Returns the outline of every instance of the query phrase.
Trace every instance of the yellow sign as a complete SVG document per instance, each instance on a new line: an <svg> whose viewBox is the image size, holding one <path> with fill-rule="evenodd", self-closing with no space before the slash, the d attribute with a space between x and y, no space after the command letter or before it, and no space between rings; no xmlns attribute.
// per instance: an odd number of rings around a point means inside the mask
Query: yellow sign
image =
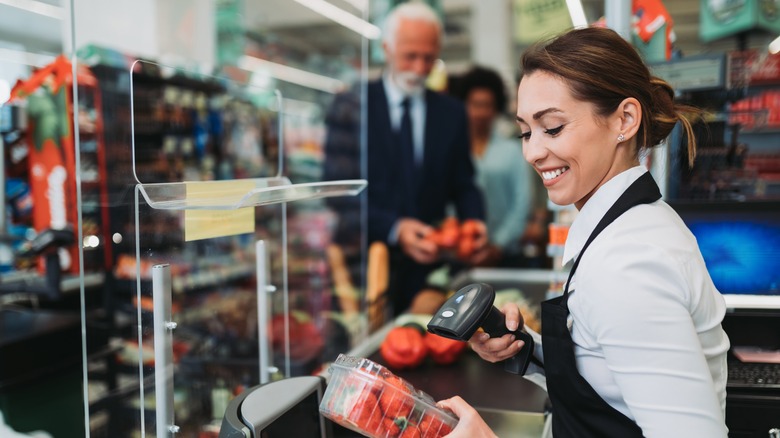
<svg viewBox="0 0 780 438"><path fill-rule="evenodd" d="M192 241L239 234L253 233L255 229L255 209L250 207L230 210L185 210L185 241ZM239 199L256 187L253 181L220 181L218 182L186 182L187 203L209 204L211 200L215 204L224 204L226 199Z"/></svg>
<svg viewBox="0 0 780 438"><path fill-rule="evenodd" d="M515 38L518 43L531 44L545 38L551 37L572 27L571 17L565 0L514 0L514 18Z"/></svg>

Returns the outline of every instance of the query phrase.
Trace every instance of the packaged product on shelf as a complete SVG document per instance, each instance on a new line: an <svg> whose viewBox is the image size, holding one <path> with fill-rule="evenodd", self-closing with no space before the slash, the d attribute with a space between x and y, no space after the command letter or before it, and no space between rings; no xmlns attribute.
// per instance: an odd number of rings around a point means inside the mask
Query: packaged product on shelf
<svg viewBox="0 0 780 438"><path fill-rule="evenodd" d="M407 437L433 438L442 437L450 433L458 421L454 415L447 411L437 407L432 397L425 393L416 389L405 380L397 376L386 368L368 359L342 355L330 366L330 379L320 406L320 411L324 416L345 427L372 438Z"/></svg>

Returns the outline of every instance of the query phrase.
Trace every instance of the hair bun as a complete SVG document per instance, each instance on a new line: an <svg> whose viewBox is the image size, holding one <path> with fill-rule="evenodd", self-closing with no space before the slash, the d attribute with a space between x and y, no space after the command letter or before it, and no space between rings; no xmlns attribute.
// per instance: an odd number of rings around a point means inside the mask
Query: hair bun
<svg viewBox="0 0 780 438"><path fill-rule="evenodd" d="M646 145L647 148L659 144L670 134L675 125L680 119L680 115L677 107L674 101L674 90L665 80L652 76L650 81L652 88L651 114L654 114L653 118L653 122L650 127L650 138Z"/></svg>
<svg viewBox="0 0 780 438"><path fill-rule="evenodd" d="M670 84L663 79L654 76L650 78L650 82L654 89L654 91L657 95L659 94L663 95L672 101L673 101L675 97L675 93L673 89Z"/></svg>

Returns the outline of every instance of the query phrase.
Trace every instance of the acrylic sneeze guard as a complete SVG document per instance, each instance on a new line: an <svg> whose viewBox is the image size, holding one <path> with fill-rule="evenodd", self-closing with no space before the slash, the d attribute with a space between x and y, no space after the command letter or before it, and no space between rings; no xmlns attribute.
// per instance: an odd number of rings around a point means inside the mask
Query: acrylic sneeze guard
<svg viewBox="0 0 780 438"><path fill-rule="evenodd" d="M132 67L133 172L136 178L136 275L144 279L143 265L152 265L152 324L140 312L139 351L146 350L151 336L153 365L139 359L139 381L148 382L150 371L154 369L154 384L140 387L142 394L153 385L155 417L146 419L145 430L150 430L153 421L156 436L172 435L191 428L188 419L176 414L176 380L185 388L199 380L209 381L206 400L210 402L211 427L224 415L224 404L238 387L248 387L301 372L293 370L291 350L300 346L291 344L291 322L287 257L287 202L312 201L335 196L355 196L365 188L366 180L317 181L294 184L284 175L284 99L279 91L254 90L250 93L268 96L272 109L256 108L257 113L264 115L276 124L277 160L273 163L270 156L249 156L258 174L275 169L275 174L261 177L219 180L156 182L150 177L161 163L153 163L149 173L149 159L139 143L148 133L148 126L134 120L137 115L146 114L151 108L137 108L137 104L148 104L143 93L136 94L135 89L147 84L147 78L140 79L145 71L167 71L164 67L138 61ZM200 169L198 154L207 155L210 144L181 144L188 141L162 136L163 150L173 141L178 141L176 149L164 158L166 164L184 168L174 176L186 177L197 174ZM181 300L159 299L158 294L174 295L171 278L203 271L215 271L212 285L201 286L207 291L184 289ZM183 242L169 241L160 246L156 236L149 236L143 231L146 224L174 222L184 222ZM209 226L209 220L198 225L195 213L218 216L221 223L234 222L235 230L227 229L224 235L192 239L189 235L211 230L196 230ZM247 277L228 280L218 275L230 265L240 265L255 258L256 272L246 271ZM246 146L245 133L236 133L236 129L252 129L250 124L230 131L238 144L226 143L229 147ZM158 262L157 250L179 262L180 270L175 274L176 264ZM136 290L136 302L143 302L147 292L139 279ZM140 406L141 415L150 410L151 397L143 396ZM220 264L199 266L218 253ZM220 215L219 211L241 211L255 214ZM240 87L229 82L224 88L227 95ZM261 131L256 144L267 147ZM205 319L187 318L192 314L206 314ZM183 305L177 313L172 306L177 302ZM272 211L268 219L256 220L269 214L261 209ZM254 285L254 296L244 287ZM208 327L209 323L218 325L216 332ZM176 72L170 78L188 74ZM222 308L231 301L233 308ZM181 251L169 251L179 246ZM171 315L170 319L158 315Z"/></svg>
<svg viewBox="0 0 780 438"><path fill-rule="evenodd" d="M83 258L107 274L99 310L106 315L105 326L87 326L86 394L91 436L131 437L216 436L229 399L260 383L316 372L367 337L366 315L361 305L365 252L365 180L363 148L363 91L350 95L350 111L338 113L353 124L335 140L355 149L345 171L332 173L325 145L333 142L332 123L340 124L331 111L343 92L363 89L352 82L365 78L365 41L355 34L350 47L342 46L329 64L301 61L293 49L280 47L274 62L292 64L344 82L340 92L326 91L276 78L266 72L227 66L212 75L119 54L114 49L84 46L81 63L96 76L103 110L97 111L101 137L96 143L83 130L80 151L82 173L95 171L93 179L80 182L85 221L98 240L94 247L85 240ZM333 259L352 275L347 293L337 294Z"/></svg>

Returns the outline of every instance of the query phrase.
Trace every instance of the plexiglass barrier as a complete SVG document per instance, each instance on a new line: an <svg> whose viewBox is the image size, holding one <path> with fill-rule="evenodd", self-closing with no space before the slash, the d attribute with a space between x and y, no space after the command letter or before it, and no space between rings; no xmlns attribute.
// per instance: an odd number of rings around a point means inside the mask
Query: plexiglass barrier
<svg viewBox="0 0 780 438"><path fill-rule="evenodd" d="M251 40L235 65L224 65L215 73L142 59L105 47L77 44L81 66L92 72L102 105L93 111L100 136L82 132L79 156L90 181L82 181L83 218L93 226L82 248L84 259L101 260L106 279L98 290L99 302L90 302L91 288L86 287L85 312L101 312L101 324L87 325L87 383L91 436L215 436L228 401L244 389L263 382L313 373L367 336L362 306L364 259L364 182L361 123L364 97L356 80L364 76L364 41L356 33L332 48L320 43L304 54L295 46L276 42L274 54L266 53ZM313 72L337 85L327 90L278 78L274 65L286 65ZM286 29L272 29L266 22L257 38L267 42L288 34ZM246 60L272 58L272 70ZM348 152L349 161L330 153L331 148ZM262 1L269 9L280 5L276 1ZM348 96L348 111L341 105ZM317 60L327 54L327 64Z"/></svg>
<svg viewBox="0 0 780 438"><path fill-rule="evenodd" d="M136 216L136 275L141 279L143 262L152 264L152 279L162 268L173 276L169 263L157 265L146 252L158 252L156 259L176 258L181 267L176 276L188 276L193 265L217 255L237 264L254 257L258 271L232 282L217 279L212 286L219 289L237 287L233 292L217 291L220 306L232 301L237 304L233 311L199 320L194 318L187 325L176 322L177 314L202 313L202 306L214 304L195 301L157 299L159 294L173 294L172 281L152 281L153 315L151 326L141 311L138 318L141 323L137 341L141 352L153 337L153 367L139 359L139 381L146 382L150 367L154 369L154 427L157 435L176 433L187 427L184 419L175 415L176 380L183 382L179 387L190 388L193 381L205 381L211 393L211 422L218 422L223 408L212 395L221 394L223 398L238 387L309 372L305 368L321 364L325 340L320 328L313 321L318 315L297 308L312 303L294 303L291 309L288 282L288 243L286 206L288 202L358 194L365 186L365 180L357 180L293 183L284 174L284 122L283 99L279 90L254 89L223 80L199 79L223 85L211 89L217 96L204 96L203 110L213 107L213 99L222 99L223 123L250 117L243 125L250 133L224 128L222 140L213 130L213 115L207 116L206 138L181 138L177 135L187 120L176 108L157 109L158 102L150 103L147 91L140 91L149 83L148 72L161 72L163 78L193 77L183 72L137 60L132 66L131 85L133 156L132 165L137 184ZM252 99L243 98L240 115L227 112L225 103L237 91L254 97L254 103L274 103L275 112L246 106ZM224 248L209 247L216 242L236 235L254 239L262 229L269 233L255 245L261 252L242 247L241 243ZM235 177L236 170L243 168L249 178L210 180L217 168ZM150 131L161 127L147 118L150 111L167 116L161 137ZM279 216L258 220L259 209L279 204ZM144 228L152 223L170 225L160 230L170 242ZM137 283L135 302L142 303L148 293L141 283ZM140 397L140 410L143 419L150 398ZM276 252L258 243L265 240L275 243ZM241 288L254 281L255 296ZM196 110L188 119L197 124ZM256 165L245 168L247 157ZM265 261L269 261L271 269L267 277ZM277 127L275 141L271 126L275 123ZM208 325L218 323L216 334ZM214 170L203 166L204 162L212 163ZM304 359L293 351L305 351ZM162 182L145 182L149 180L170 179ZM260 124L264 116L272 122ZM171 320L157 316L172 314ZM173 303L183 306L174 312ZM163 100L170 92L163 88ZM145 392L147 385L141 385L139 392ZM175 178L194 178L180 182ZM299 315L309 319L299 322Z"/></svg>
<svg viewBox="0 0 780 438"><path fill-rule="evenodd" d="M0 436L30 436L37 432L51 436L84 436L88 421L85 416L84 357L82 346L81 286L103 284L104 272L93 269L83 271L79 253L79 206L77 190L74 120L82 115L74 103L79 92L91 100L92 80L87 72L76 70L62 51L69 44L64 39L68 9L55 0L37 7L11 2L0 3L0 157Z"/></svg>

